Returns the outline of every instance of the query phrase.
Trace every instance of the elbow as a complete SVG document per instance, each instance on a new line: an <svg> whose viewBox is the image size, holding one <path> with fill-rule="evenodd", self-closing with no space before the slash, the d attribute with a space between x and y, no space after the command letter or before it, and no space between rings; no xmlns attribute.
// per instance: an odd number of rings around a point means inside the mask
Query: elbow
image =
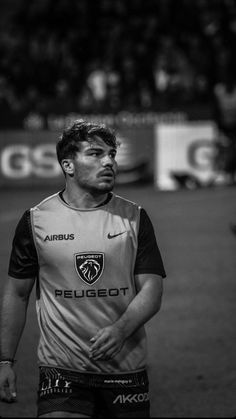
<svg viewBox="0 0 236 419"><path fill-rule="evenodd" d="M160 311L162 303L163 289L163 284L161 280L159 286L154 290L157 292L152 291L152 295L156 297L154 298L153 299L153 306L154 314L158 313Z"/></svg>
<svg viewBox="0 0 236 419"><path fill-rule="evenodd" d="M154 309L154 315L158 313L160 311L162 302L162 294L160 297L159 295L156 301L155 300Z"/></svg>

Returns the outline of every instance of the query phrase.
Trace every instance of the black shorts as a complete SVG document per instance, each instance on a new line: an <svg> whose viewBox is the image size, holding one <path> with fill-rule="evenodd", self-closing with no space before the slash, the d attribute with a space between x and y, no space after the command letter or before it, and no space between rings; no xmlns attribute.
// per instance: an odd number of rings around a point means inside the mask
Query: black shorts
<svg viewBox="0 0 236 419"><path fill-rule="evenodd" d="M133 373L121 374L93 374L75 372L58 368L44 367L40 367L39 387L38 396L38 416L55 411L59 411L74 412L88 415L92 417L112 417L116 418L120 417L150 417L149 386L147 373L145 370Z"/></svg>

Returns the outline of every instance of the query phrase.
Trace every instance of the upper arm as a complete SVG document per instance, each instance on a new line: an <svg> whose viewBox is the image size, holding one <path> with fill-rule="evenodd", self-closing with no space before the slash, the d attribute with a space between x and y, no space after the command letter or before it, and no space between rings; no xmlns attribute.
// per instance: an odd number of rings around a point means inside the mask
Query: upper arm
<svg viewBox="0 0 236 419"><path fill-rule="evenodd" d="M28 209L23 215L18 224L16 228L15 233L12 244L12 248L9 263L8 274L12 277L21 279L34 278L38 273L38 259L33 237L30 218L30 212Z"/></svg>
<svg viewBox="0 0 236 419"><path fill-rule="evenodd" d="M8 276L8 281L6 282L5 289L5 294L4 292L5 297L11 296L14 297L19 298L22 300L28 300L35 282L35 277L22 279L16 278L14 278L10 276Z"/></svg>
<svg viewBox="0 0 236 419"><path fill-rule="evenodd" d="M36 278L38 274L38 261L37 254L33 239L30 218L30 212L28 209L20 219L16 227L15 234L13 239L8 271L8 280L6 283L4 296L8 299L12 297L15 298L19 298L23 300L28 300Z"/></svg>
<svg viewBox="0 0 236 419"><path fill-rule="evenodd" d="M150 290L156 298L160 298L161 299L163 292L163 279L161 276L154 274L137 274L139 275L135 275L135 282L136 288L138 292L145 288Z"/></svg>
<svg viewBox="0 0 236 419"><path fill-rule="evenodd" d="M157 244L156 238L153 226L151 221L146 211L142 208L140 212L140 221L138 237L138 245L135 265L134 270L134 275L145 274L154 274L157 276L166 277L165 271L161 254L159 248Z"/></svg>
<svg viewBox="0 0 236 419"><path fill-rule="evenodd" d="M149 310L149 314L153 315L159 311L161 306L162 301L163 287L163 279L161 276L154 274L140 274L135 276L135 281L137 292L137 297L142 303L140 306L143 311Z"/></svg>

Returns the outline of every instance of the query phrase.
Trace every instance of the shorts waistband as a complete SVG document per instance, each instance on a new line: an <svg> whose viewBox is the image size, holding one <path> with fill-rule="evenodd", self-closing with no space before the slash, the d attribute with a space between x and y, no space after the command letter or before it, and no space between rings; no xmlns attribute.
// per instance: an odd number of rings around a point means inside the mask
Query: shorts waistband
<svg viewBox="0 0 236 419"><path fill-rule="evenodd" d="M73 382L74 384L85 387L113 388L122 387L136 387L148 384L148 378L146 369L136 372L113 374L85 373L63 369L62 368L48 367L40 366L40 381L46 380L44 378L52 379L56 379L58 378Z"/></svg>

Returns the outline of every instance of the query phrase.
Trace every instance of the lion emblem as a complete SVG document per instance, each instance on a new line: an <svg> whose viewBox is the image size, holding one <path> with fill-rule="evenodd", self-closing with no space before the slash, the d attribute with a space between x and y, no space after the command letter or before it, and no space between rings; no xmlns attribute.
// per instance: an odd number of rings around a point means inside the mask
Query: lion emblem
<svg viewBox="0 0 236 419"><path fill-rule="evenodd" d="M82 253L78 253L74 255L75 257L75 268L77 272L77 273L82 280L89 285L93 284L99 279L103 272L104 266L104 253L98 252L84 252Z"/></svg>
<svg viewBox="0 0 236 419"><path fill-rule="evenodd" d="M87 280L88 282L92 282L95 277L97 276L100 269L100 267L99 263L92 259L87 259L80 267L80 269L83 274L83 275Z"/></svg>

